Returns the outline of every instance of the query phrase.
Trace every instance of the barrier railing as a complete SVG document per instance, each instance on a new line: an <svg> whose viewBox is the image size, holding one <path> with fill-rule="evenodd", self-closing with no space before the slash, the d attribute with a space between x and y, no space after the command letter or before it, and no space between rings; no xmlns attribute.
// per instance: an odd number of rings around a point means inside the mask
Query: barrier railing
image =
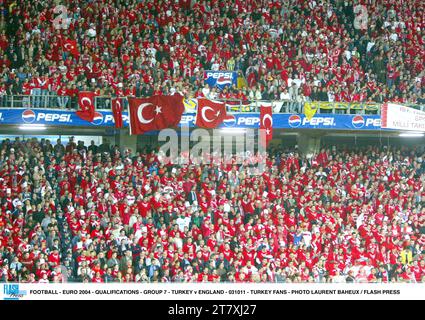
<svg viewBox="0 0 425 320"><path fill-rule="evenodd" d="M61 96L49 94L43 95L0 95L0 107L5 108L31 108L38 109L36 108L55 109L77 109L77 104L78 102L76 97L65 96Z"/></svg>
<svg viewBox="0 0 425 320"><path fill-rule="evenodd" d="M223 101L226 105L227 112L259 112L261 106L272 106L274 113L304 113L306 107L316 111L317 114L380 114L380 103L368 102L356 103L358 102L320 102L318 101L304 102L269 100L213 99L216 101ZM38 108L65 109L74 110L78 109L78 101L77 97L61 96L50 94L42 95L0 95L0 108ZM111 110L111 96L95 96L95 108L98 110ZM187 114L196 112L197 103L195 98L183 100ZM425 105L412 104L407 103L402 104L425 112ZM123 108L127 109L128 101L124 99Z"/></svg>

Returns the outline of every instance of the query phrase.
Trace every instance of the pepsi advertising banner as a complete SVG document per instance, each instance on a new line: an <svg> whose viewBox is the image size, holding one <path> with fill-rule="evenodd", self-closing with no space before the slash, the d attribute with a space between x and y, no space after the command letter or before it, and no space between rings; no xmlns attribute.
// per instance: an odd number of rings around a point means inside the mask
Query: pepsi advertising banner
<svg viewBox="0 0 425 320"><path fill-rule="evenodd" d="M105 127L114 127L114 121L112 111L96 111L92 122L85 121L76 115L75 111L70 111L46 109L0 109L0 125L7 124L23 125L24 124L28 125L33 124L44 125L67 126L96 127L96 126ZM128 113L123 114L123 120L124 126L128 126Z"/></svg>
<svg viewBox="0 0 425 320"><path fill-rule="evenodd" d="M385 129L381 129L381 119L379 115L342 115L318 114L309 121L303 114L273 114L273 129L314 129L337 130L387 130ZM223 128L245 128L258 129L260 125L260 118L259 113L235 113L233 118L226 119L220 127ZM195 126L196 115L188 114L184 114L180 123L191 126Z"/></svg>
<svg viewBox="0 0 425 320"><path fill-rule="evenodd" d="M211 87L216 87L222 90L227 86L228 87L233 85L237 86L237 72L231 71L205 71L204 80L205 78L205 83L206 83Z"/></svg>
<svg viewBox="0 0 425 320"><path fill-rule="evenodd" d="M41 109L0 109L0 125L13 125L32 124L62 126L99 127L114 127L114 121L112 111L96 111L93 122L88 122L80 118L72 111ZM314 129L337 130L390 130L388 129L381 129L381 119L379 115L347 115L325 114L316 114L310 121L302 114L273 114L273 128L278 129ZM227 118L220 127L227 128L250 128L255 129L259 128L260 122L260 118L259 113L234 113L233 117ZM191 127L195 127L196 114L185 113L182 117L180 125L188 125ZM129 126L128 112L123 112L123 122L125 128Z"/></svg>

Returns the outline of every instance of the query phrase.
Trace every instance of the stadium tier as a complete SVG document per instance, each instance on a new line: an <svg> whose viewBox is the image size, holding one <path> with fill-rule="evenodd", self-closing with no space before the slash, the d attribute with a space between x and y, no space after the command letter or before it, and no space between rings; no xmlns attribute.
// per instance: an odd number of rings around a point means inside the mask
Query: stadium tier
<svg viewBox="0 0 425 320"><path fill-rule="evenodd" d="M6 140L1 144L0 167L0 247L1 281L44 282L78 281L91 282L312 282L421 282L425 275L425 215L424 202L425 154L414 149L370 147L364 150L324 149L313 158L272 149L264 174L250 177L247 165L227 165L219 162L209 165L162 166L155 152L141 152L133 157L105 144L85 146L71 141L65 146L59 140L54 146L45 140L30 139L22 142L18 137L15 141Z"/></svg>
<svg viewBox="0 0 425 320"><path fill-rule="evenodd" d="M209 282L252 283L355 283L425 282L425 227L424 58L424 1L414 0L399 1L365 0L201 1L97 1L23 1L3 0L0 27L0 282L47 283L78 282L107 283ZM175 135L185 139L201 126L205 135L214 132L229 136L255 130L264 129L267 153L260 153L260 148L225 159L217 156L212 163L168 163L159 149L159 129L189 126ZM97 139L89 145L71 138L65 143L57 138L64 135ZM194 141L176 149L185 156ZM259 159L266 163L260 171L254 168ZM41 137L40 130L55 139Z"/></svg>
<svg viewBox="0 0 425 320"><path fill-rule="evenodd" d="M55 96L51 103L62 108L75 106L78 92L90 90L101 96L148 96L178 92L187 97L201 97L246 100L277 100L298 102L313 101L348 102L376 102L423 103L424 99L424 23L423 19L424 3L419 0L395 1L303 1L299 0L271 1L126 1L124 5L101 1L63 1L61 7L51 0L35 4L31 1L2 0L0 80L1 104L6 107L11 102L3 96L44 95L34 101L34 108L45 103L49 94ZM220 90L207 81L209 71L221 71L212 82L228 88Z"/></svg>

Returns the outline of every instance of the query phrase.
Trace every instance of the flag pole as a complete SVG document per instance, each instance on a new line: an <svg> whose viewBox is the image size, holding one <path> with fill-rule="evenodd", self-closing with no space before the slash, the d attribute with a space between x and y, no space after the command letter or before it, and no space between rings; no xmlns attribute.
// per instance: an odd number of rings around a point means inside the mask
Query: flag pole
<svg viewBox="0 0 425 320"><path fill-rule="evenodd" d="M124 97L127 99L128 112L129 126L129 134L132 135L131 124L131 118L130 113L131 115L130 108L130 104L128 98L128 96Z"/></svg>

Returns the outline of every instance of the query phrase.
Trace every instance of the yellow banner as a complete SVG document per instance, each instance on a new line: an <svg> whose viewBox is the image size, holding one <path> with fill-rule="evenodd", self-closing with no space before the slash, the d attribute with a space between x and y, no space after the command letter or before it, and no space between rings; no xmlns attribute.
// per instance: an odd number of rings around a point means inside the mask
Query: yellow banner
<svg viewBox="0 0 425 320"><path fill-rule="evenodd" d="M185 112L188 113L194 113L196 112L197 104L197 99L191 98L193 99L184 99L183 102L185 108Z"/></svg>
<svg viewBox="0 0 425 320"><path fill-rule="evenodd" d="M230 109L230 111L237 112L251 112L253 111L255 106L254 103L251 107L251 105L248 101L247 103L241 102L235 102L233 103L226 103L226 107Z"/></svg>
<svg viewBox="0 0 425 320"><path fill-rule="evenodd" d="M345 110L349 109L358 110L363 110L374 111L379 109L379 104L375 103L367 103L363 102L359 103L355 102L356 103L342 102L322 102L316 101L312 102L305 102L305 114L308 119L308 113L314 115L318 109L330 110L334 109Z"/></svg>
<svg viewBox="0 0 425 320"><path fill-rule="evenodd" d="M309 121L313 118L319 106L318 104L313 102L314 103L306 102L304 106L304 113L306 117Z"/></svg>

